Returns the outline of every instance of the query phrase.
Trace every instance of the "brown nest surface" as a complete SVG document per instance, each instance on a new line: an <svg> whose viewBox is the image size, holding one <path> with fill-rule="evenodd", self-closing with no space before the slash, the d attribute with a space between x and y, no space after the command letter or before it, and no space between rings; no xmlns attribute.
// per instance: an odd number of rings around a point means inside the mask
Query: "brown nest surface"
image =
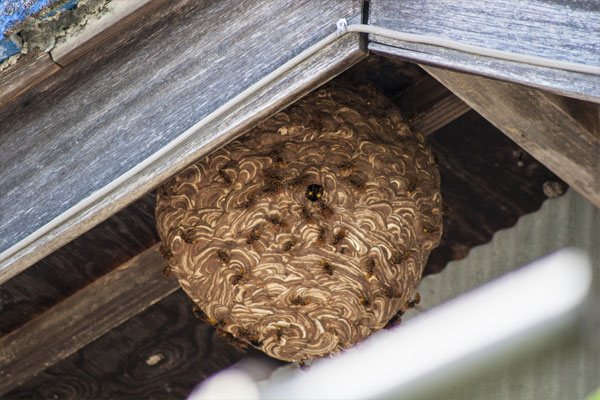
<svg viewBox="0 0 600 400"><path fill-rule="evenodd" d="M438 245L441 235L441 205L439 172L422 135L412 132L399 111L390 101L369 87L347 88L329 86L313 93L182 172L159 190L156 212L159 233L163 241L162 251L183 288L199 307L198 312L224 335L241 344L249 344L278 359L296 361L329 355L360 341L381 328L406 304L419 281L430 251Z"/></svg>

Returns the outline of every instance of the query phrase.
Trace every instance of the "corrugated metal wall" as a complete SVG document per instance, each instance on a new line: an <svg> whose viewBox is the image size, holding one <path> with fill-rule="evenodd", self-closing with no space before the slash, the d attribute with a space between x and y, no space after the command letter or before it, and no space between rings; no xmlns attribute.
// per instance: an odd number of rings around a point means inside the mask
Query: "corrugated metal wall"
<svg viewBox="0 0 600 400"><path fill-rule="evenodd" d="M417 291L423 296L421 304L425 309L430 308L563 247L570 246L584 250L589 254L595 273L595 295L590 316L598 316L599 311L600 287L598 280L600 275L600 210L587 201L573 190L569 190L565 195L545 202L539 211L522 217L514 227L497 232L490 243L472 249L467 258L449 263L443 272L424 278ZM534 359L526 359L485 379L448 388L444 399L583 399L596 389L600 384L600 319L595 317L591 334L578 341L550 350ZM543 276L539 283L543 285Z"/></svg>

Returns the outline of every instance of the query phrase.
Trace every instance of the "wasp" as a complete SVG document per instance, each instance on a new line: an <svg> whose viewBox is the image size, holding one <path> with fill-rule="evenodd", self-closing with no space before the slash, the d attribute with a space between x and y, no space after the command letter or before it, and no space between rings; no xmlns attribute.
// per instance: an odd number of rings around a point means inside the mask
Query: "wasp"
<svg viewBox="0 0 600 400"><path fill-rule="evenodd" d="M323 246L325 243L326 228L324 227L320 227L317 239L317 243L319 246Z"/></svg>
<svg viewBox="0 0 600 400"><path fill-rule="evenodd" d="M358 172L358 169L355 163L351 161L348 161L338 165L338 167L342 173L345 173Z"/></svg>
<svg viewBox="0 0 600 400"><path fill-rule="evenodd" d="M220 179L224 184L226 186L232 185L233 181L230 175L222 169L221 169L217 172Z"/></svg>
<svg viewBox="0 0 600 400"><path fill-rule="evenodd" d="M225 331L221 329L218 329L217 331L220 338L226 341L231 345L241 350L246 350L248 346L247 343L238 339L228 332Z"/></svg>
<svg viewBox="0 0 600 400"><path fill-rule="evenodd" d="M283 328L279 327L277 327L275 333L276 338L275 340L279 345L281 342L281 341L283 334Z"/></svg>
<svg viewBox="0 0 600 400"><path fill-rule="evenodd" d="M371 259L373 258L368 258L365 263L366 268L367 272L366 277L368 279L370 279L374 272L374 270L376 266L375 260Z"/></svg>
<svg viewBox="0 0 600 400"><path fill-rule="evenodd" d="M423 232L426 233L431 234L440 232L439 231L439 227L428 226L424 226L423 228Z"/></svg>
<svg viewBox="0 0 600 400"><path fill-rule="evenodd" d="M276 226L279 226L280 228L284 228L288 225L278 216L273 216L269 218L269 222Z"/></svg>
<svg viewBox="0 0 600 400"><path fill-rule="evenodd" d="M259 240L261 236L261 232L256 227L252 229L252 230L247 237L246 242L246 244L252 244Z"/></svg>
<svg viewBox="0 0 600 400"><path fill-rule="evenodd" d="M262 194L265 195L276 194L280 193L281 189L281 186L278 184L267 184L262 190Z"/></svg>
<svg viewBox="0 0 600 400"><path fill-rule="evenodd" d="M322 259L320 263L321 265L321 266L326 273L331 276L333 275L333 268L326 260Z"/></svg>
<svg viewBox="0 0 600 400"><path fill-rule="evenodd" d="M416 180L409 180L409 181L406 187L406 191L409 195L413 193L416 189L418 185L418 184Z"/></svg>
<svg viewBox="0 0 600 400"><path fill-rule="evenodd" d="M282 179L280 175L271 170L263 170L262 174L265 180L265 183L270 184L275 184L280 185Z"/></svg>
<svg viewBox="0 0 600 400"><path fill-rule="evenodd" d="M239 268L236 273L233 277L231 282L232 282L233 285L237 285L246 277L246 273L244 269L243 268Z"/></svg>
<svg viewBox="0 0 600 400"><path fill-rule="evenodd" d="M407 302L405 305L405 309L416 308L417 308L417 306L420 302L421 301L421 297L419 293L418 292L414 295L413 299L407 301Z"/></svg>
<svg viewBox="0 0 600 400"><path fill-rule="evenodd" d="M444 205L443 205L441 209L441 215L445 217L450 215L450 208L448 206Z"/></svg>
<svg viewBox="0 0 600 400"><path fill-rule="evenodd" d="M219 259L223 264L227 264L229 263L231 259L228 253L222 250L217 250L217 255Z"/></svg>
<svg viewBox="0 0 600 400"><path fill-rule="evenodd" d="M254 346L258 347L262 346L263 342L260 338L259 334L255 332L251 332L247 329L242 327L237 332L237 336L242 340L244 340L248 342Z"/></svg>
<svg viewBox="0 0 600 400"><path fill-rule="evenodd" d="M280 168L284 168L286 163L285 162L281 156L277 156L276 158L275 156L275 164Z"/></svg>
<svg viewBox="0 0 600 400"><path fill-rule="evenodd" d="M313 223L313 219L311 214L306 206L303 206L301 210L301 217L303 221L309 224L311 224Z"/></svg>
<svg viewBox="0 0 600 400"><path fill-rule="evenodd" d="M360 191L360 192L364 192L366 189L365 183L358 177L354 175L350 175L347 179L346 177L347 182L356 189Z"/></svg>
<svg viewBox="0 0 600 400"><path fill-rule="evenodd" d="M173 260L174 256L172 252L166 245L162 244L161 244L159 248L159 252L163 258L169 261Z"/></svg>
<svg viewBox="0 0 600 400"><path fill-rule="evenodd" d="M323 195L323 188L321 185L317 184L309 184L307 188L305 195L306 198L312 202L314 202L321 199Z"/></svg>
<svg viewBox="0 0 600 400"><path fill-rule="evenodd" d="M387 323L384 327L384 329L388 329L401 323L401 318L404 314L404 312L403 310L399 310Z"/></svg>
<svg viewBox="0 0 600 400"><path fill-rule="evenodd" d="M336 246L341 243L343 239L347 236L347 232L346 229L342 228L337 231L337 232L334 236L332 243L332 245Z"/></svg>
<svg viewBox="0 0 600 400"><path fill-rule="evenodd" d="M323 201L319 202L319 208L322 216L326 218L329 218L333 213L333 212L330 207L325 204Z"/></svg>
<svg viewBox="0 0 600 400"><path fill-rule="evenodd" d="M283 251L286 252L291 250L297 243L297 239L294 237L293 236L290 240L286 241L283 245Z"/></svg>
<svg viewBox="0 0 600 400"><path fill-rule="evenodd" d="M191 244L195 244L196 242L195 237L194 239L192 231L188 230L189 231L185 231L182 235L182 237L185 243Z"/></svg>
<svg viewBox="0 0 600 400"><path fill-rule="evenodd" d="M299 367L303 370L306 370L311 366L307 364L305 360L300 360L298 363Z"/></svg>
<svg viewBox="0 0 600 400"><path fill-rule="evenodd" d="M203 321L208 323L213 326L216 326L224 324L222 322L221 324L214 318L210 317L202 310L201 310L199 306L195 305L194 306L192 310L192 311L195 317Z"/></svg>
<svg viewBox="0 0 600 400"><path fill-rule="evenodd" d="M406 261L410 258L410 254L406 253L402 253L396 252L393 256L391 260L392 263L395 264L401 264Z"/></svg>
<svg viewBox="0 0 600 400"><path fill-rule="evenodd" d="M388 286L385 286L382 291L384 296L387 298L392 299L401 297L400 295L396 293L393 289Z"/></svg>
<svg viewBox="0 0 600 400"><path fill-rule="evenodd" d="M301 175L289 181L288 186L290 189L294 190L301 186L302 186L307 183L308 179L308 175Z"/></svg>
<svg viewBox="0 0 600 400"><path fill-rule="evenodd" d="M249 195L247 200L243 202L240 206L241 209L247 209L251 207L256 201L256 195L252 193L252 194Z"/></svg>
<svg viewBox="0 0 600 400"><path fill-rule="evenodd" d="M291 301L293 305L303 306L307 305L311 303L311 301L310 299L306 299L300 296L298 296Z"/></svg>
<svg viewBox="0 0 600 400"><path fill-rule="evenodd" d="M360 297L359 300L360 304L364 306L365 308L369 308L370 307L370 303L368 299L365 297Z"/></svg>

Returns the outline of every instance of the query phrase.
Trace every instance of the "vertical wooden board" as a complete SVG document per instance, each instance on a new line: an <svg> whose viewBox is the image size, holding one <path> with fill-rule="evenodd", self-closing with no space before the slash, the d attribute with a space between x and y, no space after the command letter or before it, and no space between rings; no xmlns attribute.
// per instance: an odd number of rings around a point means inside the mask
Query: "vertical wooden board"
<svg viewBox="0 0 600 400"><path fill-rule="evenodd" d="M99 200L70 220L63 220L58 230L48 231L14 251L8 249L147 158L237 94L309 46L335 31L335 21L341 17L349 18L360 13L361 2L354 0L334 2L299 2L288 0L269 2L255 0L216 3L182 0L173 2L133 28L138 37L123 35L126 44L117 52L101 56L103 47L89 56L97 61L92 65L81 60L70 65L69 72L46 83L20 103L0 109L0 120L5 132L0 138L0 167L6 172L0 188L7 195L0 198L0 208L4 212L0 221L1 250L0 281L8 278L130 203L185 166L294 100L301 94L325 81L365 56L358 34L348 35L296 68L270 87L270 92L250 100L246 113L237 110L190 138L166 159L137 174L133 180L119 186L110 197Z"/></svg>
<svg viewBox="0 0 600 400"><path fill-rule="evenodd" d="M391 0L372 0L369 11L369 23L396 31L438 37L476 46L532 56L596 66L600 66L600 3L592 1L575 1L559 2L535 0L520 1L466 0L413 0L398 2ZM398 56L415 62L459 70L529 85L585 100L600 102L600 76L542 67L480 56L435 46L400 41L376 35L369 35L369 49L385 54Z"/></svg>
<svg viewBox="0 0 600 400"><path fill-rule="evenodd" d="M542 91L513 84L431 67L423 67L432 75L499 129L594 204L600 207L600 134L597 129L600 116L600 105L569 99Z"/></svg>

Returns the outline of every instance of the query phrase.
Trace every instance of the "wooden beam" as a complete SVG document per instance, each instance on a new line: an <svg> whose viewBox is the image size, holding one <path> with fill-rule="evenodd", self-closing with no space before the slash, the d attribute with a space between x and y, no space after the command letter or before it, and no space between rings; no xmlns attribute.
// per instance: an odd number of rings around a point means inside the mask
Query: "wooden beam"
<svg viewBox="0 0 600 400"><path fill-rule="evenodd" d="M27 90L60 70L60 66L53 62L48 53L42 52L34 52L23 56L14 64L0 74L0 107L7 103Z"/></svg>
<svg viewBox="0 0 600 400"><path fill-rule="evenodd" d="M428 76L414 84L404 91L393 97L393 101L400 106L401 111L410 118L412 127L416 130L427 136L453 121L471 109L470 107L444 86L434 79Z"/></svg>
<svg viewBox="0 0 600 400"><path fill-rule="evenodd" d="M0 168L3 172L0 189L0 284L153 189L174 174L330 79L366 56L365 45L358 33L345 35L285 73L214 119L206 119L217 109L313 44L335 32L335 22L341 17L360 22L361 0L301 2L290 0L265 1L251 0L241 7L237 1L207 2L178 0L172 1L69 66L26 94L23 102L0 108L0 123L3 131L0 140Z"/></svg>
<svg viewBox="0 0 600 400"><path fill-rule="evenodd" d="M517 2L510 0L408 0L400 2L396 0L371 0L369 10L369 24L401 32L438 37L491 49L555 60L559 60L600 67L600 8L597 1L585 1L567 0L563 1L521 0ZM369 50L384 54L397 56L409 61L457 70L536 87L583 100L600 102L600 74L585 74L480 56L436 46L405 42L375 35L369 35Z"/></svg>
<svg viewBox="0 0 600 400"><path fill-rule="evenodd" d="M504 133L595 205L600 207L600 105L567 98L543 91L509 83L427 66L423 68Z"/></svg>
<svg viewBox="0 0 600 400"><path fill-rule="evenodd" d="M52 59L58 64L64 67L98 46L103 43L122 33L126 28L163 6L168 0L138 0L134 1L126 0L114 0L106 5L106 11L103 12L100 18L92 18L87 21L85 27L81 30L69 36L67 40L56 45L50 52Z"/></svg>
<svg viewBox="0 0 600 400"><path fill-rule="evenodd" d="M175 278L166 278L161 274L166 263L159 253L157 244L94 282L58 304L40 316L14 331L0 338L0 397L57 362L65 358L175 291L180 287Z"/></svg>

